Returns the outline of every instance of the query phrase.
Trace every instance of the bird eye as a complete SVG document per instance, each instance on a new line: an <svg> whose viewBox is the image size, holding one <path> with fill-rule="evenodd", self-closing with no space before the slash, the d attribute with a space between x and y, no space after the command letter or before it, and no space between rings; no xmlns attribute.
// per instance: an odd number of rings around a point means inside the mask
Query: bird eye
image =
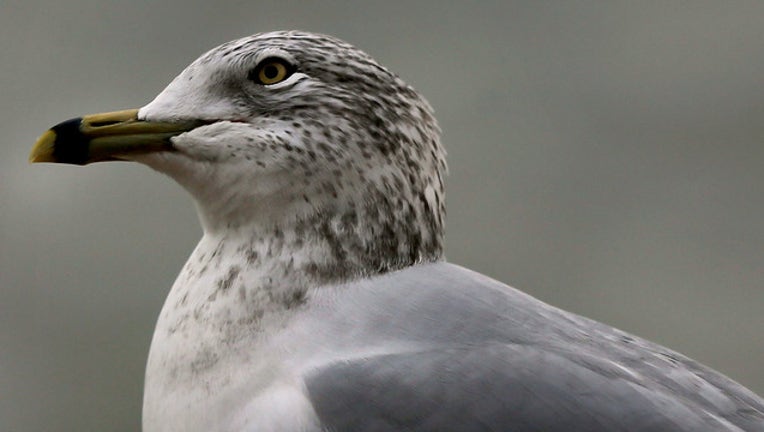
<svg viewBox="0 0 764 432"><path fill-rule="evenodd" d="M267 58L259 63L249 74L249 78L259 84L268 85L279 83L289 77L294 71L293 66L284 60L279 58Z"/></svg>

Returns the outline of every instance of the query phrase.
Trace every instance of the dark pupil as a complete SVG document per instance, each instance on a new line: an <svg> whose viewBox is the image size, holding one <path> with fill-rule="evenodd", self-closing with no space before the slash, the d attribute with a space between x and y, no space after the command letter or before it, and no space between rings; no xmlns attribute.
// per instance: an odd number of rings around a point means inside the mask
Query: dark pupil
<svg viewBox="0 0 764 432"><path fill-rule="evenodd" d="M265 76L269 79L273 79L277 77L278 73L278 69L276 66L272 65L267 65L266 67L265 65L263 72Z"/></svg>

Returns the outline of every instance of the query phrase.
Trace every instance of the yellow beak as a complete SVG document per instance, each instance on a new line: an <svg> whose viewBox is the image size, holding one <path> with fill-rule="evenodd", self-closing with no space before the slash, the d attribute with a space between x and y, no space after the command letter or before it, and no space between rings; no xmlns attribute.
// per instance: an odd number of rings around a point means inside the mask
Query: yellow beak
<svg viewBox="0 0 764 432"><path fill-rule="evenodd" d="M181 122L155 122L139 120L137 117L138 109L89 115L60 123L45 132L36 142L28 158L31 163L43 162L64 163L82 165L94 162L120 160L130 160L132 155L172 150L170 138L199 126L202 122L191 121Z"/></svg>

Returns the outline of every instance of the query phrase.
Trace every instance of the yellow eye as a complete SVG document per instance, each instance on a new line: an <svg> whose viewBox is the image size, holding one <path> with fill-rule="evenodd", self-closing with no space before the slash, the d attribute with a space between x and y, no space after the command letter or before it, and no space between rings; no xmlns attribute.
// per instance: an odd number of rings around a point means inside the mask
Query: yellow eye
<svg viewBox="0 0 764 432"><path fill-rule="evenodd" d="M261 62L250 74L250 79L252 79L259 84L268 85L279 83L287 78L292 74L293 70L292 66L282 59L276 58L269 58Z"/></svg>

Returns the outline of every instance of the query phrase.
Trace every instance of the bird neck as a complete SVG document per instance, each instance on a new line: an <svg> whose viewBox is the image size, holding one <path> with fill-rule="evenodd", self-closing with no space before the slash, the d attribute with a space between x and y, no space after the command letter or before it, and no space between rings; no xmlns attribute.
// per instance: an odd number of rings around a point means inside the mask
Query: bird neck
<svg viewBox="0 0 764 432"><path fill-rule="evenodd" d="M213 232L206 232L179 275L167 299L156 330L170 338L177 332L182 333L191 328L204 329L210 340L204 344L232 344L231 335L244 335L253 333L236 330L246 326L258 332L289 316L306 302L308 291L322 286L341 283L409 266L419 262L440 260L440 253L428 258L411 252L410 240L397 238L396 233L405 232L390 221L384 228L364 222L355 212L322 212L281 223L245 225Z"/></svg>
<svg viewBox="0 0 764 432"><path fill-rule="evenodd" d="M441 260L442 250L440 243L441 237L435 233L419 232L420 228L427 225L417 223L412 217L398 220L394 211L386 212L382 209L347 205L340 208L326 208L296 217L285 217L278 221L255 222L206 232L195 255L197 260L218 267L227 265L233 268L231 272L254 271L261 276L260 285L256 289L270 292L279 291L275 298L280 298L287 303L302 298L306 290L312 287L343 282L403 268L422 262ZM268 281L279 281L277 286Z"/></svg>
<svg viewBox="0 0 764 432"><path fill-rule="evenodd" d="M304 290L310 287L360 278L403 268L422 262L442 260L443 222L442 202L430 188L416 195L407 186L396 192L399 196L370 182L354 192L336 193L337 189L327 188L330 192L308 191L304 200L296 193L286 193L278 189L248 200L236 200L216 194L206 197L197 196L197 205L207 242L216 242L228 248L235 248L230 259L242 268L255 268L272 280L286 281L296 290ZM265 181L258 187L265 188Z"/></svg>

